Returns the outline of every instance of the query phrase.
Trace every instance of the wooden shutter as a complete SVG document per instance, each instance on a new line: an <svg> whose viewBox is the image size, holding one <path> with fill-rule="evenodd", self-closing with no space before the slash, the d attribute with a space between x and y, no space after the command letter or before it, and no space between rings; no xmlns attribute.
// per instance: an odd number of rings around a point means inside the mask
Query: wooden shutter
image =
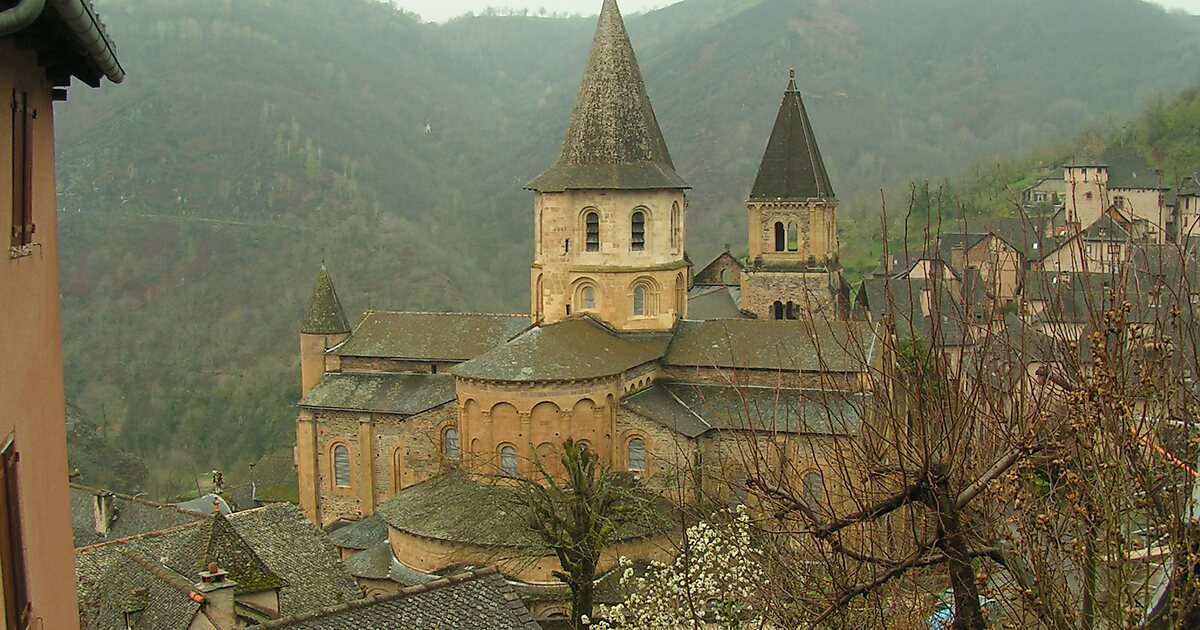
<svg viewBox="0 0 1200 630"><path fill-rule="evenodd" d="M33 222L33 178L32 121L37 113L30 106L29 92L13 89L11 103L12 117L12 226L11 245L22 246L32 243L35 226Z"/></svg>
<svg viewBox="0 0 1200 630"><path fill-rule="evenodd" d="M0 467L0 566L3 582L5 615L5 630L20 630L27 627L30 615L30 605L28 601L25 579L23 546L21 538L17 475L18 454L11 445L0 457L3 463Z"/></svg>

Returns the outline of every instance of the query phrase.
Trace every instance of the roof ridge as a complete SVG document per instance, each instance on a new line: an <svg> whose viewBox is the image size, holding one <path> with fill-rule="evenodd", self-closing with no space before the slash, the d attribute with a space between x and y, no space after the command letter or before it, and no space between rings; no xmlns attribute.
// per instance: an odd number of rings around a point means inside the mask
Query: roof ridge
<svg viewBox="0 0 1200 630"><path fill-rule="evenodd" d="M495 567L486 567L441 578L427 583L405 587L393 593L365 597L301 614L272 620L253 627L270 628L284 627L289 624L311 620L326 616L363 608L378 603L402 599L427 592L477 579L499 573Z"/></svg>
<svg viewBox="0 0 1200 630"><path fill-rule="evenodd" d="M69 487L99 496L97 493L106 493L121 499L157 508L170 508L186 514L200 516L206 516L205 514L198 511L183 508L176 504L158 502L132 495L117 492L101 488L70 482Z"/></svg>
<svg viewBox="0 0 1200 630"><path fill-rule="evenodd" d="M152 560L132 549L122 547L117 550L141 566L153 575L198 603L203 602L205 598L202 594L196 593L191 584L184 577L168 567Z"/></svg>
<svg viewBox="0 0 1200 630"><path fill-rule="evenodd" d="M177 532L189 527L196 527L201 525L205 520L199 520L174 526L148 532L144 532L116 539L90 545L75 548L75 553L92 551L99 548L111 545L123 544L131 542L169 534Z"/></svg>
<svg viewBox="0 0 1200 630"><path fill-rule="evenodd" d="M390 315L394 314L417 315L467 316L486 316L516 318L529 318L530 314L512 313L463 312L425 311L389 310L380 310L372 309L364 312L364 318L373 315Z"/></svg>

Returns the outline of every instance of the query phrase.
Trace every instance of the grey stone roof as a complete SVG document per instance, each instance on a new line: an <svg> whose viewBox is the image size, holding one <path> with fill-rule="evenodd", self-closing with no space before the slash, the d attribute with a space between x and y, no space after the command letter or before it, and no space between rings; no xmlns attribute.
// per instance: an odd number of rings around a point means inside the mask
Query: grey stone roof
<svg viewBox="0 0 1200 630"><path fill-rule="evenodd" d="M345 317L343 309L326 267L322 265L315 284L313 293L307 308L301 327L300 332L308 334L337 334L350 332L350 326Z"/></svg>
<svg viewBox="0 0 1200 630"><path fill-rule="evenodd" d="M528 184L527 188L543 192L559 192L569 189L682 189L690 187L676 172L649 99L635 54L615 0L605 0L600 14L591 52L558 160L553 166Z"/></svg>
<svg viewBox="0 0 1200 630"><path fill-rule="evenodd" d="M292 449L288 447L265 455L253 464L247 476L253 489L253 501L264 503L286 501L298 503L298 478Z"/></svg>
<svg viewBox="0 0 1200 630"><path fill-rule="evenodd" d="M832 199L835 195L824 164L800 93L793 70L749 199L757 201L780 200L800 201L815 198Z"/></svg>
<svg viewBox="0 0 1200 630"><path fill-rule="evenodd" d="M330 538L334 545L340 548L360 550L368 549L382 541L387 541L387 524L377 513L360 521L343 526L332 532Z"/></svg>
<svg viewBox="0 0 1200 630"><path fill-rule="evenodd" d="M210 561L216 561L238 583L237 592L254 592L280 587L281 614L295 615L357 598L362 594L340 561L336 550L324 532L306 520L296 505L276 504L230 515L210 517L188 524L76 550L77 591L83 628L107 629L121 627L124 603L135 589L149 588L149 606L137 628L185 628L198 607L190 598L190 585L198 580L196 573Z"/></svg>
<svg viewBox="0 0 1200 630"><path fill-rule="evenodd" d="M1106 167L1107 163L1102 159L1086 153L1073 156L1064 163L1063 167Z"/></svg>
<svg viewBox="0 0 1200 630"><path fill-rule="evenodd" d="M692 439L713 430L749 430L791 433L836 434L851 434L861 423L863 396L858 394L828 390L673 383L660 383L624 399L622 406Z"/></svg>
<svg viewBox="0 0 1200 630"><path fill-rule="evenodd" d="M688 298L687 320L736 319L744 319L749 318L739 308L729 287L717 286Z"/></svg>
<svg viewBox="0 0 1200 630"><path fill-rule="evenodd" d="M1107 185L1109 189L1163 189L1168 188L1164 183L1161 177L1144 157L1135 150L1126 148L1111 148L1104 152L1102 160L1108 164L1108 181Z"/></svg>
<svg viewBox="0 0 1200 630"><path fill-rule="evenodd" d="M495 569L483 569L439 579L429 583L405 588L396 593L360 599L337 607L304 616L275 620L254 627L325 630L488 630L538 629L517 593Z"/></svg>
<svg viewBox="0 0 1200 630"><path fill-rule="evenodd" d="M747 320L680 321L665 358L667 365L705 368L729 368L771 370L789 370L837 372L862 372L879 350L874 325L864 322L815 321L811 323L798 320Z"/></svg>
<svg viewBox="0 0 1200 630"><path fill-rule="evenodd" d="M299 401L300 407L357 411L364 411L403 415L413 415L433 408L455 399L455 385L453 376L441 374L362 373L329 373Z"/></svg>
<svg viewBox="0 0 1200 630"><path fill-rule="evenodd" d="M95 533L94 505L95 497L105 491L71 483L70 491L73 538L75 548L194 522L204 518L203 514L182 509L173 505L163 504L122 494L113 493L114 518L110 523L108 536L103 537Z"/></svg>
<svg viewBox="0 0 1200 630"><path fill-rule="evenodd" d="M533 328L497 349L454 367L452 373L462 378L518 382L579 380L614 375L662 356L670 334L617 333L587 315Z"/></svg>
<svg viewBox="0 0 1200 630"><path fill-rule="evenodd" d="M392 528L418 536L437 540L468 543L483 547L506 548L540 548L540 543L526 524L529 517L521 497L522 488L485 477L476 477L456 469L401 490L381 504L376 510ZM613 536L614 541L647 537L653 529L662 525L651 520L623 525ZM664 516L670 513L669 507L655 499L650 499Z"/></svg>
<svg viewBox="0 0 1200 630"><path fill-rule="evenodd" d="M471 359L506 342L530 326L528 315L405 312L368 312L349 338L332 352L341 356L455 362Z"/></svg>
<svg viewBox="0 0 1200 630"><path fill-rule="evenodd" d="M358 552L347 557L344 563L351 575L357 578L384 580L390 579L392 566L396 562L389 542L385 539L381 542L377 542L367 549ZM386 523L383 528L386 530Z"/></svg>

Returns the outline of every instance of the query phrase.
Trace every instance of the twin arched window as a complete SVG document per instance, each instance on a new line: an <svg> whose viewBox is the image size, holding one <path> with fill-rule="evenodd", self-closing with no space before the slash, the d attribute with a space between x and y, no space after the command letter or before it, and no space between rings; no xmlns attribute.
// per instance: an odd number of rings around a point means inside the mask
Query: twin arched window
<svg viewBox="0 0 1200 630"><path fill-rule="evenodd" d="M339 444L334 447L333 454L334 482L336 487L347 488L351 486L350 457L348 448L345 445Z"/></svg>
<svg viewBox="0 0 1200 630"><path fill-rule="evenodd" d="M644 251L646 240L646 215L644 211L638 210L633 213L631 219L631 249L634 251Z"/></svg>
<svg viewBox="0 0 1200 630"><path fill-rule="evenodd" d="M644 472L646 469L646 449L644 440L639 437L635 437L628 442L627 449L627 467L629 471L638 472Z"/></svg>
<svg viewBox="0 0 1200 630"><path fill-rule="evenodd" d="M442 447L443 455L448 459L455 460L459 459L461 454L460 441L460 436L458 430L453 427L448 427L443 434Z"/></svg>
<svg viewBox="0 0 1200 630"><path fill-rule="evenodd" d="M786 228L782 222L776 222L774 225L774 251L778 252L782 252L786 250Z"/></svg>
<svg viewBox="0 0 1200 630"><path fill-rule="evenodd" d="M785 226L784 222L776 222L774 225L774 251L779 252L794 252L798 251L799 239L799 227L797 223L793 222L789 223Z"/></svg>
<svg viewBox="0 0 1200 630"><path fill-rule="evenodd" d="M585 250L588 252L596 252L600 251L600 233L599 216L597 212L590 211L585 214Z"/></svg>
<svg viewBox="0 0 1200 630"><path fill-rule="evenodd" d="M503 476L513 478L517 477L517 452L514 446L509 445L505 445L500 448L500 471Z"/></svg>

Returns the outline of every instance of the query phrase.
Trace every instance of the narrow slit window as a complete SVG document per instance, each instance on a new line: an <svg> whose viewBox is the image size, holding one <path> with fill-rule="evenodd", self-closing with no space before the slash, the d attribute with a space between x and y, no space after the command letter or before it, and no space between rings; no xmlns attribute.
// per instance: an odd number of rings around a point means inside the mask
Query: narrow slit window
<svg viewBox="0 0 1200 630"><path fill-rule="evenodd" d="M640 286L635 288L633 295L633 315L639 317L646 315L646 289Z"/></svg>
<svg viewBox="0 0 1200 630"><path fill-rule="evenodd" d="M351 486L350 462L350 455L347 447L343 445L337 445L334 449L333 456L335 485L338 487L346 488Z"/></svg>
<svg viewBox="0 0 1200 630"><path fill-rule="evenodd" d="M790 252L794 252L798 251L799 237L799 233L798 224L794 222L788 224L787 239L787 250Z"/></svg>
<svg viewBox="0 0 1200 630"><path fill-rule="evenodd" d="M785 251L786 235L786 231L783 223L777 222L774 226L774 233L775 239L774 250L777 252Z"/></svg>
<svg viewBox="0 0 1200 630"><path fill-rule="evenodd" d="M631 223L631 247L633 251L644 251L646 240L646 226L645 213L641 211L633 212Z"/></svg>
<svg viewBox="0 0 1200 630"><path fill-rule="evenodd" d="M681 220L681 212L678 203L672 205L671 218L671 244L673 250L678 250L680 246L682 221Z"/></svg>
<svg viewBox="0 0 1200 630"><path fill-rule="evenodd" d="M600 236L599 215L595 212L588 212L585 216L585 224L586 252L598 252L600 249Z"/></svg>

